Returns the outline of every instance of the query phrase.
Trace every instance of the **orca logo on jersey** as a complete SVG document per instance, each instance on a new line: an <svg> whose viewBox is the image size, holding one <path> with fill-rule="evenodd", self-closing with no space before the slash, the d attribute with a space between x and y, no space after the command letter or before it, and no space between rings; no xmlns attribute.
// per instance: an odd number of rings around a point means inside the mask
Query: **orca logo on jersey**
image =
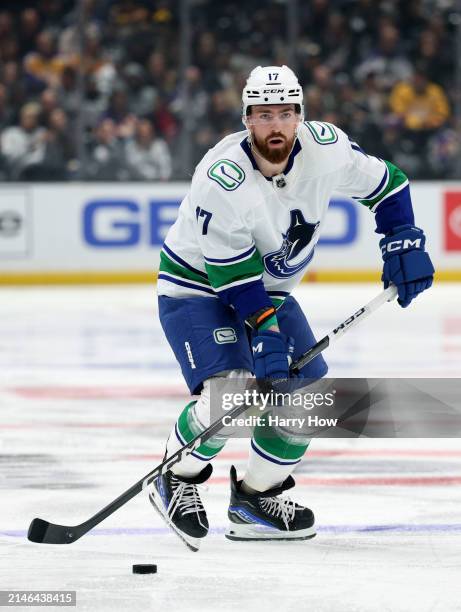
<svg viewBox="0 0 461 612"><path fill-rule="evenodd" d="M303 258L298 258L311 242L314 235L318 229L320 222L313 223L309 223L305 221L303 214L299 209L290 210L290 225L286 233L282 235L283 240L280 248L276 251L270 252L263 257L263 261L266 271L272 276L276 278L285 278L290 277L296 274L308 264L314 255L314 249L311 249Z"/></svg>
<svg viewBox="0 0 461 612"><path fill-rule="evenodd" d="M232 191L238 188L242 184L245 179L245 173L241 167L233 161L225 159L221 159L216 162L209 168L207 173L209 177L216 182L223 188L228 191Z"/></svg>

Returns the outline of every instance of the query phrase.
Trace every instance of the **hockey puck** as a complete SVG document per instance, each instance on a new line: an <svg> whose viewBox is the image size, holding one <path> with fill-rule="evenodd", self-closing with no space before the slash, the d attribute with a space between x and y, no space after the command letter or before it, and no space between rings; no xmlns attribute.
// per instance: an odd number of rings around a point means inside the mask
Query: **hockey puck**
<svg viewBox="0 0 461 612"><path fill-rule="evenodd" d="M157 565L153 564L135 564L132 566L132 570L134 574L156 574L157 572Z"/></svg>

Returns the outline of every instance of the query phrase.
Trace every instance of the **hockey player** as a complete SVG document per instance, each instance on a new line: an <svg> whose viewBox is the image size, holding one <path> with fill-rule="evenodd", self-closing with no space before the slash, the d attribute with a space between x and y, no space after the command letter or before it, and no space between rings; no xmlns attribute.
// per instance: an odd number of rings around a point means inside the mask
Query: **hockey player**
<svg viewBox="0 0 461 612"><path fill-rule="evenodd" d="M418 294L431 286L434 270L425 248L425 233L415 225L407 176L390 162L368 155L334 124L304 120L302 89L294 73L286 66L257 67L251 72L243 92L243 123L247 130L229 135L208 152L196 168L189 193L182 202L176 222L169 231L162 249L158 284L160 323L180 365L191 394L200 394L199 399L188 404L180 414L166 445L167 457L210 425L210 378L215 377L250 377L253 372L257 379L281 379L289 377L289 356L294 338L294 360L316 342L302 310L290 293L302 278L313 257L333 190L353 198L375 215L377 233L385 235L379 242L384 262L382 279L386 288L391 282L397 286L400 306L407 307ZM295 484L291 474L309 445L280 435L267 437L256 427L250 444L248 467L241 482L232 466L228 538L236 540L273 539L305 539L315 535L313 511L280 495ZM194 551L208 531L207 517L197 487L208 479L212 471L211 461L222 449L226 439L216 435L156 480L149 497L166 521ZM314 380L325 376L328 368L321 354L301 370L302 376Z"/></svg>

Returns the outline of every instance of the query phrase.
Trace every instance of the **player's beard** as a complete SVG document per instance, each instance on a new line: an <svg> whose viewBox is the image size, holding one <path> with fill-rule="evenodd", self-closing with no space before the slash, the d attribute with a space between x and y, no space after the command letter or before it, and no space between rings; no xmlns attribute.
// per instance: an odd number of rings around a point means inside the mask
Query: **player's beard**
<svg viewBox="0 0 461 612"><path fill-rule="evenodd" d="M258 139L254 133L252 135L253 142L261 156L271 163L277 164L283 162L289 155L293 147L295 135L289 140L281 133L273 133L263 140ZM274 138L281 138L284 142L284 146L277 148L271 148L268 141Z"/></svg>

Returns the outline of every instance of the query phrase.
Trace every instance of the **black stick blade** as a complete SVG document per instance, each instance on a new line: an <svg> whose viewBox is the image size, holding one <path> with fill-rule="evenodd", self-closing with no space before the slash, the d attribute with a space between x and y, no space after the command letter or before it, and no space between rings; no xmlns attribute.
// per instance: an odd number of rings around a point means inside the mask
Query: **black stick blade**
<svg viewBox="0 0 461 612"><path fill-rule="evenodd" d="M73 542L78 538L74 531L74 527L65 526L49 523L49 522L39 518L34 518L29 526L28 535L28 540L37 543L60 544L68 544Z"/></svg>

